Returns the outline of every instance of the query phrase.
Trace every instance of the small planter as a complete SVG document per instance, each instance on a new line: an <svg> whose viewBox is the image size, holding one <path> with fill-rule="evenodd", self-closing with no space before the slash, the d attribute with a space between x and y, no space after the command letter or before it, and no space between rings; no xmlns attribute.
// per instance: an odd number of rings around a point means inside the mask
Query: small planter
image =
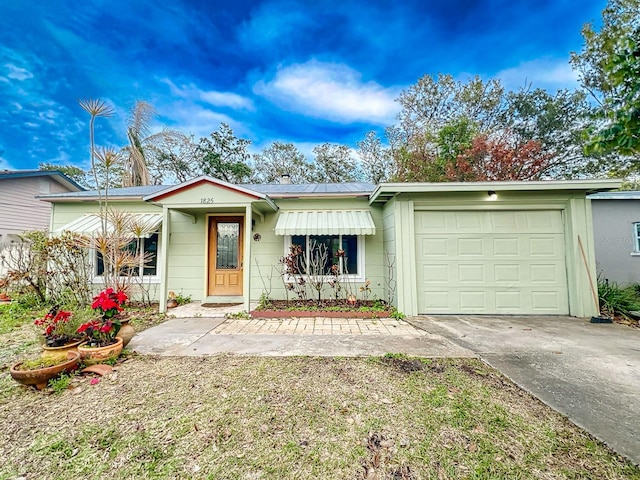
<svg viewBox="0 0 640 480"><path fill-rule="evenodd" d="M77 347L80 355L80 361L88 366L103 363L110 360L116 359L120 354L123 348L123 340L120 336L116 337L116 342L110 345L102 347L91 347L87 346L88 342L83 343Z"/></svg>
<svg viewBox="0 0 640 480"><path fill-rule="evenodd" d="M67 358L67 352L78 352L77 348L84 340L79 340L57 347L49 347L43 344L42 349L41 358L48 358L53 360L57 360L61 361Z"/></svg>
<svg viewBox="0 0 640 480"><path fill-rule="evenodd" d="M171 298L167 300L167 308L176 308L178 305L178 303L176 299L171 299Z"/></svg>
<svg viewBox="0 0 640 480"><path fill-rule="evenodd" d="M121 319L121 327L118 333L118 337L121 337L123 340L123 348L127 346L136 333L134 328L130 324L130 319Z"/></svg>
<svg viewBox="0 0 640 480"><path fill-rule="evenodd" d="M21 370L20 367L23 362L17 364L10 368L10 373L13 379L18 382L25 385L31 385L40 390L44 389L50 379L54 378L63 373L69 372L77 366L80 356L78 352L68 352L67 356L67 360L56 365L30 370Z"/></svg>
<svg viewBox="0 0 640 480"><path fill-rule="evenodd" d="M319 317L332 318L364 318L368 319L373 318L386 318L390 316L390 311L370 311L366 312L354 311L330 311L314 310L310 311L304 310L297 310L293 311L283 310L254 310L250 312L251 318L290 318L294 317L301 318Z"/></svg>

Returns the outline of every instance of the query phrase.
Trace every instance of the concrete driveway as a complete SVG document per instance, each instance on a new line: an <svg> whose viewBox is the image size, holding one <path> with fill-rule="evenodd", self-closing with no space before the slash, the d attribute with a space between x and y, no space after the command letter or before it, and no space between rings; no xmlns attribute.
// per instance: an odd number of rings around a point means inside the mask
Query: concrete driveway
<svg viewBox="0 0 640 480"><path fill-rule="evenodd" d="M640 330L614 324L590 324L588 320L562 317L424 316L407 319L411 324L432 334L439 335L475 352L486 362L503 373L516 383L610 446L614 450L640 465Z"/></svg>

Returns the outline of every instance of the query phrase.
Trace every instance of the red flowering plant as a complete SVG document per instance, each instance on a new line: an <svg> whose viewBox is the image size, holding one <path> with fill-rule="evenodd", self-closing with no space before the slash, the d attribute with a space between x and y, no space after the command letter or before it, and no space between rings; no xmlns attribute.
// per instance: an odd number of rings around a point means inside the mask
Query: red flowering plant
<svg viewBox="0 0 640 480"><path fill-rule="evenodd" d="M57 347L62 346L77 340L82 336L77 331L77 323L74 323L72 312L68 311L60 310L58 306L54 306L44 317L35 320L34 324L42 329L42 334L44 338L44 344L48 347Z"/></svg>
<svg viewBox="0 0 640 480"><path fill-rule="evenodd" d="M98 347L110 345L115 342L115 338L121 327L121 323L118 314L124 310L125 303L128 299L127 295L122 291L115 292L112 288L108 288L95 297L91 306L93 310L101 314L101 318L84 323L76 330L80 333L86 334L89 338L88 346Z"/></svg>

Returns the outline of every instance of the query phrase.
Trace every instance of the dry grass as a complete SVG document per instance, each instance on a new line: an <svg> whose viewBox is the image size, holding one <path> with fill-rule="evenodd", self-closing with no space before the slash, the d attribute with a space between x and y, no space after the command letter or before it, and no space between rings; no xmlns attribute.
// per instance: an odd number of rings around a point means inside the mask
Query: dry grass
<svg viewBox="0 0 640 480"><path fill-rule="evenodd" d="M55 395L29 390L12 383L5 371L0 377L0 478L23 476L28 479L81 478L344 479L450 479L465 478L544 479L567 478L619 479L640 477L640 471L612 453L600 443L478 361L409 359L395 356L364 359L291 358L262 358L229 356L199 358L169 358L135 357L120 365L116 373L91 386L87 377L73 384L75 388Z"/></svg>

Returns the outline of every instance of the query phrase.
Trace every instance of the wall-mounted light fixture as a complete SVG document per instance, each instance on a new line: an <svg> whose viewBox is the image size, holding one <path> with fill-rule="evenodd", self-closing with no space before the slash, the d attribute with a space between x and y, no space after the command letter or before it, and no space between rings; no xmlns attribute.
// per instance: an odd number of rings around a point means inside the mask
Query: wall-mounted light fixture
<svg viewBox="0 0 640 480"><path fill-rule="evenodd" d="M493 201L497 200L497 194L495 191L491 190L489 191L488 192L488 200Z"/></svg>

